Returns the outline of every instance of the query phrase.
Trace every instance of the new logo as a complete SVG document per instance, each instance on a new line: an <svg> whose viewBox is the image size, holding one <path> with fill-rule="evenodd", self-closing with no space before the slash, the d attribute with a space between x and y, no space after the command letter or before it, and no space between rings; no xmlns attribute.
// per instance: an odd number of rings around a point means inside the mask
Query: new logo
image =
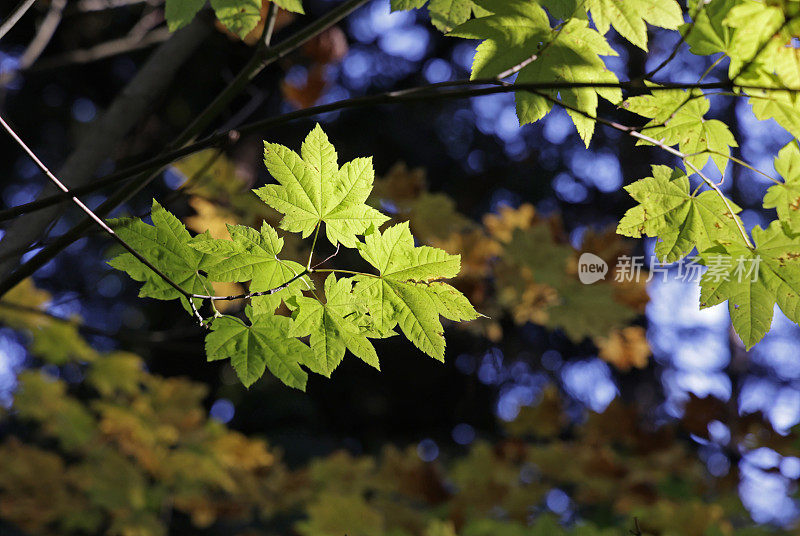
<svg viewBox="0 0 800 536"><path fill-rule="evenodd" d="M578 264L578 276L580 281L584 284L592 284L606 277L609 269L607 263L601 258L591 253L585 252L580 256Z"/></svg>

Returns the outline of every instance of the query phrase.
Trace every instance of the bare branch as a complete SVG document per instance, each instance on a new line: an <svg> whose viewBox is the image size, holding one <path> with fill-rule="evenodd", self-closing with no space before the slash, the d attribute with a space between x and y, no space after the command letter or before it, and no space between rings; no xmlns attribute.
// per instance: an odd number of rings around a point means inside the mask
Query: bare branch
<svg viewBox="0 0 800 536"><path fill-rule="evenodd" d="M142 37L136 36L128 36L102 43L87 49L76 50L57 55L45 57L27 69L28 72L38 72L84 64L135 51L159 44L169 39L171 33L165 28L159 28Z"/></svg>
<svg viewBox="0 0 800 536"><path fill-rule="evenodd" d="M202 323L202 318L192 302L193 295L180 286L127 243L110 227L77 197L71 196L72 201L98 226L115 240L138 260L185 297L187 297L195 314ZM65 193L70 193L68 188L60 181L16 133L1 115L0 124L13 139L19 145L50 180L61 190Z"/></svg>
<svg viewBox="0 0 800 536"><path fill-rule="evenodd" d="M0 39L3 38L34 4L36 0L21 0L21 1L10 15L5 19L0 27Z"/></svg>
<svg viewBox="0 0 800 536"><path fill-rule="evenodd" d="M624 90L641 91L642 87L634 82L606 83L557 82L547 83L518 83L514 85L499 85L496 79L451 81L353 98L298 110L244 125L235 130L220 132L171 152L147 159L142 156L130 158L140 163L95 180L93 184L71 189L76 195L85 195L117 183L126 181L147 170L163 166L184 157L209 148L219 147L237 140L241 135L249 135L296 120L344 109L407 102L444 100L474 97L508 92L577 88L617 87ZM680 89L756 89L778 91L800 92L800 88L771 88L734 85L728 82L714 82L703 84L688 84L680 83L659 85L646 89L653 91ZM62 193L0 211L0 221L6 221L26 213L43 209L70 199ZM453 87L470 87L465 90L442 92L432 91ZM487 89L471 87L490 85Z"/></svg>
<svg viewBox="0 0 800 536"><path fill-rule="evenodd" d="M204 40L211 30L207 22L199 19L177 32L157 49L133 78L86 134L58 172L58 176L70 189L94 182L94 174L97 167L113 153L117 144L141 119L143 115L152 112L152 103L168 86L178 69ZM58 215L54 210L46 210L34 216L17 218L0 243L0 256L27 246L41 238L44 232ZM0 262L0 276L7 276L18 264L18 258L11 257ZM48 187L41 193L40 198L51 195L55 188ZM92 224L90 220L86 220L88 229Z"/></svg>
<svg viewBox="0 0 800 536"><path fill-rule="evenodd" d="M34 37L19 60L19 65L17 70L3 74L0 78L0 86L5 86L17 76L18 72L29 68L39 57L50 42L54 34L62 19L63 11L66 5L66 0L52 0L48 11L44 19L40 25Z"/></svg>
<svg viewBox="0 0 800 536"><path fill-rule="evenodd" d="M255 297L271 295L276 293L288 287L292 283L308 274L310 270L306 269L298 273L281 285L265 291L256 292L227 296L218 296L206 295L192 294L192 297L200 299L215 301L228 301L244 299L249 299Z"/></svg>

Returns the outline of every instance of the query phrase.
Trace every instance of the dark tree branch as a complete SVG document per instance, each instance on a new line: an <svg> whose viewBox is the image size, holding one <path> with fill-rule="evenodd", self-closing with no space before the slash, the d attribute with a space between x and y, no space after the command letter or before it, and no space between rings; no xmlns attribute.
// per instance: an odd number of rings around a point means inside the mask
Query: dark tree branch
<svg viewBox="0 0 800 536"><path fill-rule="evenodd" d="M128 36L102 43L87 49L81 49L43 58L28 68L27 72L32 73L84 64L135 51L159 44L167 40L172 34L165 28L160 28L148 33L142 37L136 36Z"/></svg>
<svg viewBox="0 0 800 536"><path fill-rule="evenodd" d="M140 262L146 266L164 281L187 298L193 311L201 324L203 320L192 301L193 294L185 290L126 242L110 227L76 196L71 196L72 201L101 229L109 235ZM48 168L16 133L0 115L0 125L28 155L54 185L67 194L71 194L69 190Z"/></svg>
<svg viewBox="0 0 800 536"><path fill-rule="evenodd" d="M217 148L236 141L243 135L249 135L296 120L343 109L411 102L464 98L507 92L580 88L618 87L631 92L641 92L644 88L635 82L622 82L613 84L599 83L529 83L497 86L497 80L493 79L478 80L464 80L439 83L402 90L395 90L373 95L358 97L298 110L247 124L239 128L217 133L177 150L148 159L132 158L142 162L96 180L90 185L71 189L74 194L83 195L97 191L114 184L126 181L151 168L163 166L187 156L211 148ZM61 193L0 211L0 222L12 219L22 214L39 210L69 200L68 196ZM677 89L740 89L800 92L798 88L767 88L759 86L746 86L734 85L728 82L713 82L704 84L666 84L646 89L653 91ZM434 90L461 86L470 88L466 90L446 92L434 92ZM476 89L472 86L484 86L490 84L494 87Z"/></svg>
<svg viewBox="0 0 800 536"><path fill-rule="evenodd" d="M203 41L210 31L209 25L204 21L196 19L191 25L174 34L172 38L160 46L106 111L87 133L59 171L58 175L71 189L93 183L96 168L113 153L116 146L151 108L154 101L168 86L178 69ZM8 254L26 247L40 238L45 230L58 216L56 210L48 209L31 216L18 218L8 229L0 245L0 257L5 258L0 264L0 277L7 276L17 264L19 257ZM55 189L51 187L43 190L39 198L51 195Z"/></svg>

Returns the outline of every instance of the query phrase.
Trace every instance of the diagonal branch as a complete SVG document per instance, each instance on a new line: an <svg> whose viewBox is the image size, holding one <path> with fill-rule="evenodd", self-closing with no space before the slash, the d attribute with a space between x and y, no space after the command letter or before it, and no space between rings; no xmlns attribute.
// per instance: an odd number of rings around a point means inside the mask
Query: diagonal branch
<svg viewBox="0 0 800 536"><path fill-rule="evenodd" d="M208 23L198 19L187 27L177 32L154 52L136 75L86 134L58 172L58 176L70 189L91 183L97 167L112 154L118 142L140 121L141 117L151 111L152 103L168 86L178 69L204 40L210 31ZM17 219L8 229L0 244L0 277L7 276L18 264L19 256L10 253L22 250L39 239L44 231L59 215L55 210L45 210L38 214ZM50 195L57 188L47 187L39 198ZM93 224L87 220L88 226Z"/></svg>
<svg viewBox="0 0 800 536"><path fill-rule="evenodd" d="M494 79L448 82L354 98L291 112L251 123L237 130L215 134L195 143L134 166L137 170L143 167L166 164L173 160L222 143L231 136L248 135L295 120L342 109L408 102L448 100L522 91L527 91L542 94L548 101L553 98L540 92L549 89L584 87L616 87L640 91L641 87L631 83L608 84L602 83L566 83L556 82L513 84L501 83ZM83 222L54 240L12 274L0 283L0 296L20 281L37 270L62 250L81 236L89 226L91 222ZM700 84L664 84L649 90L744 88L748 87L735 85L730 82L712 82ZM45 203L49 206L63 200L63 196L40 200L38 206L30 204L0 212L0 222L24 211L37 209ZM129 179L133 173L124 170L116 174L97 181L94 186L99 187L115 182ZM630 135L640 129L625 126L587 114L580 110L574 109L579 113L608 126L622 129ZM94 211L104 216L125 199L117 194ZM777 91L800 91L800 89L768 88ZM556 99L556 104L570 110L569 105ZM666 151L676 151L670 147L662 144ZM135 193L145 185L135 185ZM490 87L475 87L490 84ZM682 158L684 153L675 154Z"/></svg>
<svg viewBox="0 0 800 536"><path fill-rule="evenodd" d="M688 160L689 155L678 150L662 142L644 134L632 127L627 126L595 116L541 92L533 91L538 95L563 108L580 114L587 118L620 131L630 136L641 140L656 146L669 153L682 159L685 164L691 169L712 189L719 195L730 215L736 224L739 232L748 248L752 249L755 248L741 222L737 217L729 201L719 187L719 185L706 176L700 169Z"/></svg>
<svg viewBox="0 0 800 536"><path fill-rule="evenodd" d="M237 141L240 136L261 132L269 128L296 120L343 109L409 102L465 98L508 92L576 88L602 88L613 87L631 91L641 91L642 87L633 82L608 83L574 82L517 83L513 86L497 85L497 79L477 79L452 81L358 97L302 109L250 123L238 128L220 132L171 152L147 159L140 157L130 158L141 162L96 180L92 184L71 189L75 194L82 195L94 192L117 183L127 181L149 169L163 166L182 158L209 148L215 148ZM646 88L651 91L679 89L754 89L780 91L800 92L800 88L771 88L733 85L725 82L714 82L705 84L670 83ZM60 193L51 196L0 211L0 222L12 219L22 214L39 210L67 200L68 196ZM449 87L470 87L468 91L433 93L433 90ZM471 86L483 86L491 84L495 87L475 89Z"/></svg>
<svg viewBox="0 0 800 536"><path fill-rule="evenodd" d="M115 240L138 260L168 284L188 299L195 314L202 324L202 319L192 301L193 294L185 290L143 256L125 241L110 227L76 196L71 196L72 201L98 226ZM21 147L48 178L55 185L65 193L70 194L69 190L49 169L16 133L1 115L0 124L13 139Z"/></svg>
<svg viewBox="0 0 800 536"><path fill-rule="evenodd" d="M172 146L179 148L189 142L223 111L227 108L231 100L243 90L255 75L266 67L285 57L307 42L334 25L357 8L365 4L370 0L348 0L274 47L267 47L268 39L262 39L263 46L259 48L260 52L248 63L231 83L178 138ZM10 262L0 266L0 276L5 276L0 283L0 296L13 287L12 283L29 270L35 271L45 258L52 258L66 246L81 236L93 225L90 219L84 219L30 260L9 274ZM163 164L146 169L140 180L130 182L113 194L94 211L101 217L108 215L112 210L132 197L156 178ZM29 229L23 237L17 237L10 243L6 243L10 233L6 233L6 238L0 244L0 255L26 246L36 238L43 228L40 224L36 229ZM272 24L265 24L265 35L270 35ZM172 159L166 159L165 163L170 163Z"/></svg>
<svg viewBox="0 0 800 536"><path fill-rule="evenodd" d="M17 7L14 10L4 21L0 27L0 39L3 38L34 4L36 0L21 0Z"/></svg>

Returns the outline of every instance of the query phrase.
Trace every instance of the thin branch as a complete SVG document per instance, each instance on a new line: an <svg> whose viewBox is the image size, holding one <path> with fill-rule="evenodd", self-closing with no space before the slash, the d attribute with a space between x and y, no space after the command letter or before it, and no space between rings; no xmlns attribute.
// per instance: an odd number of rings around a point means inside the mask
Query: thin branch
<svg viewBox="0 0 800 536"><path fill-rule="evenodd" d="M291 284L309 273L311 269L305 269L298 273L281 285L265 291L246 293L237 295L223 296L192 294L193 298L215 301L229 301L245 299L249 299L255 297L265 296L274 294L286 288Z"/></svg>
<svg viewBox="0 0 800 536"><path fill-rule="evenodd" d="M84 213L104 231L113 238L139 261L146 266L168 284L188 299L196 314L202 322L202 319L191 301L192 294L184 289L165 274L126 242L110 227L76 196L72 196L71 199ZM68 189L49 169L16 133L5 120L1 115L0 118L0 124L14 140L19 145L50 180L52 182L65 193L70 193Z"/></svg>
<svg viewBox="0 0 800 536"><path fill-rule="evenodd" d="M342 109L405 102L447 100L521 91L537 93L547 99L553 98L540 92L544 89L587 87L617 87L641 90L630 83L611 84L599 83L534 83L500 84L494 79L469 81L465 80L359 97L291 112L244 125L237 131L214 134L200 141L142 163L95 182L96 187L114 182L125 180L134 175L131 171L163 165L179 158L219 144L232 135L247 135L298 119ZM20 281L37 270L61 251L80 237L88 229L90 222L84 221L54 240L0 283L0 297ZM150 178L144 182L122 190L103 203L95 212L103 216L149 183ZM709 89L740 87L728 82L713 82L704 84L666 84L648 89L655 91L684 88ZM40 200L34 203L0 212L0 221L27 211L34 207L49 206L62 200L64 195ZM630 135L639 129L589 116L590 118L608 126L620 127ZM446 91L429 91L434 88L457 87ZM795 89L769 88L778 91L800 91ZM485 84L494 84L489 87L471 87ZM555 100L561 106L570 109L565 103ZM582 110L574 109L578 113L585 114ZM683 153L678 152L677 156L682 157Z"/></svg>
<svg viewBox="0 0 800 536"><path fill-rule="evenodd" d="M338 6L276 46L266 48L262 54L255 55L235 79L177 139L172 147L179 147L189 142L226 108L232 99L241 92L255 75L269 65L287 56L318 35L331 27L356 9L366 4L370 0L350 0ZM65 247L81 237L91 226L91 220L84 219L28 261L6 276L0 282L0 297L12 288L16 280L29 271L34 271L56 255ZM159 176L160 166L147 169L139 181L131 181L113 194L94 211L102 217L107 215L115 208L131 198ZM265 24L265 32L270 27ZM170 163L169 158L163 163Z"/></svg>
<svg viewBox="0 0 800 536"><path fill-rule="evenodd" d="M165 165L182 158L209 148L220 147L225 144L235 142L243 135L249 135L292 121L343 109L407 102L465 98L520 91L559 89L582 87L618 87L622 89L641 90L641 88L624 82L617 84L595 83L518 83L514 85L497 85L497 79L480 79L443 82L402 90L395 90L373 95L358 97L298 110L244 125L237 130L229 130L211 135L206 138L177 150L145 160L141 157L134 157L130 160L141 160L137 164L95 180L92 184L72 189L73 194L82 195L94 192L111 185L128 180L147 170ZM40 210L70 199L64 193L51 196L0 211L0 222L10 220L20 215ZM727 87L728 83L715 82L706 84L668 84L647 88L653 91L680 89L707 89ZM470 90L433 93L434 89L470 86ZM494 83L493 87L476 89L471 87ZM787 91L800 92L800 89L773 89L777 91Z"/></svg>
<svg viewBox="0 0 800 536"><path fill-rule="evenodd" d="M318 222L315 228L314 234L310 251L309 256L306 267L307 270L310 270L313 257L314 249L316 245L321 225L322 224Z"/></svg>
<svg viewBox="0 0 800 536"><path fill-rule="evenodd" d="M343 273L351 275L367 276L368 277L379 278L380 276L373 274L368 273L349 270L333 269L320 269L314 271L321 273Z"/></svg>
<svg viewBox="0 0 800 536"><path fill-rule="evenodd" d="M47 57L42 59L26 70L30 72L38 72L84 64L143 49L160 43L167 40L171 35L167 28L160 28L147 33L144 37L134 36L128 36L102 43L87 49L81 49Z"/></svg>
<svg viewBox="0 0 800 536"><path fill-rule="evenodd" d="M319 266L323 265L338 255L340 248L341 244L337 243L336 249L334 253L330 255L326 258L312 267L311 269L314 270Z"/></svg>
<svg viewBox="0 0 800 536"><path fill-rule="evenodd" d="M49 9L36 34L19 60L18 69L4 74L0 77L0 86L6 85L17 76L18 72L26 69L33 65L50 42L62 19L63 11L66 5L66 0L52 0Z"/></svg>
<svg viewBox="0 0 800 536"><path fill-rule="evenodd" d="M21 0L21 1L10 15L5 19L0 27L0 39L3 38L34 4L36 0Z"/></svg>
<svg viewBox="0 0 800 536"><path fill-rule="evenodd" d="M720 151L710 149L706 149L695 153L687 154L687 157L696 156L706 154L711 154L721 156L731 161L756 173L761 175L776 184L783 184L783 182L760 170L746 162L738 158Z"/></svg>

